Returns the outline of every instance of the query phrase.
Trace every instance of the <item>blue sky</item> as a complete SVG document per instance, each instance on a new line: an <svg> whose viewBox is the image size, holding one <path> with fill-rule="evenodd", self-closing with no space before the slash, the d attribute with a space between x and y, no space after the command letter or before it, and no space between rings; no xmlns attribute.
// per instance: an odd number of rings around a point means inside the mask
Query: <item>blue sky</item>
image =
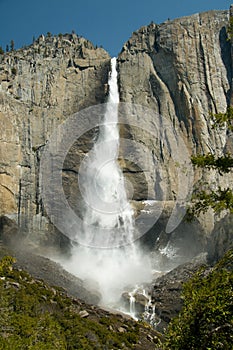
<svg viewBox="0 0 233 350"><path fill-rule="evenodd" d="M93 44L101 45L113 56L117 55L120 51L125 41L127 41L133 31L144 25L149 24L152 20L156 23L161 23L169 18L171 19L213 9L228 9L232 1L220 0L118 0L114 1L108 0L42 0L38 1L28 0L0 0L0 11L1 15L0 28L0 45L4 50L13 38L16 48L26 45L31 44L33 36L37 37L41 34L45 34L50 31L52 34L69 33L73 30L78 34L83 36L93 42Z"/></svg>

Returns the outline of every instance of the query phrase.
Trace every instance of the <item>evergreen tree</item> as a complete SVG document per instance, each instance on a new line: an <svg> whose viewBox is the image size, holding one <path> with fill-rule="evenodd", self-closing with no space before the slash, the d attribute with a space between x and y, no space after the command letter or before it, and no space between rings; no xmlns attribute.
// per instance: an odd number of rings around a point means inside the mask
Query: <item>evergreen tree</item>
<svg viewBox="0 0 233 350"><path fill-rule="evenodd" d="M14 51L14 47L15 43L14 45L14 40L11 40L10 45L10 50L13 51Z"/></svg>
<svg viewBox="0 0 233 350"><path fill-rule="evenodd" d="M220 187L215 191L208 189L198 190L194 192L193 199L193 205L188 212L191 216L200 214L202 212L206 212L210 206L217 214L223 210L227 210L233 214L233 192L230 187L222 188ZM210 154L193 156L191 159L193 164L198 167L205 169L214 169L218 171L221 176L231 172L233 168L233 156L229 153L222 155L224 156L217 157L213 154L209 153ZM226 113L211 114L211 117L214 123L213 128L227 127L229 132L233 131L233 107L229 106L227 109Z"/></svg>

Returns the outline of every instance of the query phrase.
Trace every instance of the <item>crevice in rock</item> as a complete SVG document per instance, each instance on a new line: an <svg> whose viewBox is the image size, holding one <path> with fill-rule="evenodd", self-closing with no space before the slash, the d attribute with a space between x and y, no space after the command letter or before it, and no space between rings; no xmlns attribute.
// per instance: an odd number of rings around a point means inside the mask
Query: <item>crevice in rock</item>
<svg viewBox="0 0 233 350"><path fill-rule="evenodd" d="M228 39L226 28L224 25L220 31L219 36L219 40L221 52L221 55L223 63L226 69L228 82L230 87L230 88L227 92L226 97L227 103L229 106L232 92L232 85L233 71L231 55L231 44Z"/></svg>
<svg viewBox="0 0 233 350"><path fill-rule="evenodd" d="M208 106L210 111L212 111L214 105L214 112L218 113L217 112L217 108L215 99L213 97L212 93L211 93L208 81L207 72L209 72L209 69L208 64L206 61L206 51L203 44L202 40L202 36L200 32L199 37L199 42L200 48L199 48L201 59L201 61L203 65L203 70L205 86L206 90L206 94L208 99Z"/></svg>
<svg viewBox="0 0 233 350"><path fill-rule="evenodd" d="M70 169L64 168L63 167L62 172L68 173L72 173L78 175L79 173L79 172L73 169Z"/></svg>

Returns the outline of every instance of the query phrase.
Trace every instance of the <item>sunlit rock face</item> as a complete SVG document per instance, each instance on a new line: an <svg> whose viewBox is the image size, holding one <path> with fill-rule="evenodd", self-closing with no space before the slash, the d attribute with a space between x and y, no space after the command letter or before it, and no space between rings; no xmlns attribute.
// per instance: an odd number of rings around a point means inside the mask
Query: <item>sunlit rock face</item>
<svg viewBox="0 0 233 350"><path fill-rule="evenodd" d="M210 113L224 112L232 99L232 46L227 36L230 11L210 11L166 22L159 25L152 23L133 33L131 38L126 42L118 58L120 100L124 102L142 105L154 112L154 117L169 121L171 127L179 133L184 141L185 147L189 154L211 153L222 155L226 152L232 150L232 137L225 129L219 130L214 130L209 117ZM180 191L178 182L179 160L174 160L169 150L172 140L168 137L165 143L157 142L156 138L147 131L152 129L153 117L146 112L137 120L138 128L132 127L123 128L121 133L139 144L143 143L148 150L143 154L139 154L140 161L147 170L147 177L143 177L140 169L126 161L123 165L125 175L135 186L134 198L137 203L136 206L140 207L140 202L146 199L154 200L162 198L172 208ZM208 183L213 190L220 184L224 186L232 185L232 176L221 176L214 171L202 171L195 169L193 186L200 181ZM209 212L203 218L199 218L202 229L206 232L211 232L214 226L215 220L213 214ZM190 231L184 224L180 231ZM163 227L159 232L165 232L166 222ZM124 150L124 138L120 147ZM194 240L201 242L197 236ZM159 236L158 228L155 235ZM167 215L165 210L163 218ZM205 243L199 244L204 247ZM161 165L159 170L157 164ZM148 197L148 187L150 192Z"/></svg>
<svg viewBox="0 0 233 350"><path fill-rule="evenodd" d="M225 112L226 108L230 101L232 85L231 79L232 75L231 44L227 38L227 29L229 18L229 11L212 11L166 22L160 25L151 24L136 31L124 46L119 56L119 84L121 101L142 105L151 109L166 119L170 120L172 126L182 134L190 154L214 152L220 155L224 152L229 140L226 130L218 131L212 129L210 120L209 113ZM158 144L156 148L156 143L147 132L151 126L150 117L145 114L139 123L143 130L127 130L129 137L134 138L137 142L144 141L152 152L144 157L145 162L155 163L154 158L158 158L166 170L161 186L166 189L168 201L174 199L177 191L175 173L175 166L169 158L169 151ZM208 181L218 183L219 179L215 174L209 174ZM128 177L136 177L130 173L130 167L126 163L125 171ZM140 183L140 192L136 193L137 199L143 198L142 184ZM150 179L156 189L156 175Z"/></svg>
<svg viewBox="0 0 233 350"><path fill-rule="evenodd" d="M7 215L17 221L22 230L27 232L33 229L46 229L48 222L43 218L44 212L40 196L39 171L41 155L45 145L56 128L71 115L89 106L103 103L106 98L108 74L110 67L110 58L107 52L101 48L96 48L87 40L74 34L55 37L51 36L42 36L29 47L8 53L0 56L0 107L1 111L0 118L1 127L0 144L0 193L1 199L0 215ZM70 185L75 181L76 171L73 167L78 161L80 153L90 149L93 143L92 138L93 133L87 140L85 136L79 140L75 152L70 151L70 156L65 165L63 174L64 180L64 189L68 196L72 189Z"/></svg>

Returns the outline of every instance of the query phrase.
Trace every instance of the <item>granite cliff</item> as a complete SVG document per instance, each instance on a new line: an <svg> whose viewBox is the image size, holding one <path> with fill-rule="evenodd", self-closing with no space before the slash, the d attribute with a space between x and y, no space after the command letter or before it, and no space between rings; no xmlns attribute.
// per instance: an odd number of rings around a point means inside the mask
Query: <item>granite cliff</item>
<svg viewBox="0 0 233 350"><path fill-rule="evenodd" d="M124 46L119 56L119 82L122 101L139 104L148 107L171 121L173 126L181 131L187 147L190 153L214 152L220 155L229 148L230 138L225 129L221 131L212 130L209 114L213 113L224 112L231 99L232 92L232 72L231 45L227 38L227 30L229 18L229 11L211 11L204 13L198 14L157 25L152 23L148 26L142 28L133 34L131 38ZM168 162L166 179L168 188L168 200L174 200L175 192L174 168ZM162 159L164 151L158 148L156 153L162 162L166 162ZM152 121L145 116L141 123L148 124ZM134 136L136 140L144 136L140 134ZM153 164L152 155L149 163Z"/></svg>
<svg viewBox="0 0 233 350"><path fill-rule="evenodd" d="M110 58L107 52L101 48L96 48L87 40L74 34L55 37L49 36L41 36L29 47L8 53L0 56L0 97L1 111L0 115L1 125L0 148L1 161L0 170L0 189L1 201L0 216L6 215L17 222L22 231L26 233L46 229L48 223L41 220L43 210L39 190L39 167L41 152L52 132L70 115L86 107L104 102L107 91L108 72L110 67ZM7 226L3 220L2 226ZM83 152L87 146L83 145Z"/></svg>
<svg viewBox="0 0 233 350"><path fill-rule="evenodd" d="M153 111L152 115L145 115L138 122L143 128L122 127L121 132L124 137L134 140L136 144L143 143L149 151L138 153L144 172L137 166L137 162L120 161L126 176L134 186L133 200L137 209L144 208L143 200L158 198L158 193L167 203L167 210L156 228L170 215L179 191L177 171L179 165L169 150L169 137L166 145L159 143L145 131L151 128L154 122L151 118L157 113L169 121L175 131L181 133L188 154L207 152L214 152L220 155L232 149L232 136L224 130L212 130L208 112L223 112L232 100L232 44L227 38L227 29L231 12L227 11L212 11L166 22L160 25L152 23L133 33L131 38L127 41L118 57L120 101L143 106ZM87 40L73 34L55 37L51 36L41 36L29 47L1 55L0 60L0 102L1 106L0 165L0 191L1 199L0 216L7 216L16 222L23 232L41 232L49 228L50 232L56 230L49 226L40 196L39 171L41 153L45 144L56 127L72 114L90 106L104 102L108 91L107 83L110 66L110 57L104 49L95 47ZM63 171L64 189L70 203L76 210L78 188L75 186L80 158L92 145L93 130L88 138L86 134L72 148L66 160ZM204 249L206 242L205 233L210 233L215 225L212 213L201 222L197 223L199 230L197 234L189 228L193 240L199 240L198 249L194 249L193 255ZM214 172L202 173L197 170L194 174L195 183L201 179L210 183L215 187L226 181L231 184L232 178L224 180ZM165 223L152 240L153 245L161 232L164 247L172 235L166 235L164 230ZM183 226L178 233L179 240L187 229ZM7 226L6 221L2 220L1 228ZM161 170L156 171L156 164L160 164ZM124 138L120 147L124 150ZM151 244L151 237L145 240Z"/></svg>
<svg viewBox="0 0 233 350"><path fill-rule="evenodd" d="M219 156L232 151L232 134L223 129L219 130L213 129L210 118L210 113L225 112L228 105L232 103L232 45L227 33L229 22L229 18L232 14L232 9L228 11L210 11L166 22L160 25L152 23L133 33L131 38L126 42L118 58L119 66L119 84L121 101L144 106L154 113L146 111L138 114L138 127L129 127L121 132L123 136L126 132L128 138L134 140L137 146L142 143L146 146L147 150L146 154L140 154L140 167L129 161L123 164L125 175L135 186L134 198L137 202L145 199L145 193L149 192L148 199L155 199L161 196L167 203L168 208L167 219L170 215L177 199L182 193L183 182L179 184L178 174L181 169L182 150L177 158L168 145L172 145L171 137L160 143L149 132L157 119L157 126L160 120L168 120L173 129L183 137L184 147L189 155L207 153L212 153ZM232 176L223 177L214 171L194 171L193 189L201 183L208 183L213 189L219 186L232 185ZM203 249L206 243L195 234L191 227L185 227L181 224L180 228L174 230L173 236L167 235L166 241L170 239L182 240L185 247L184 252L195 246L195 242L184 244L187 231L194 241L199 242ZM211 212L199 219L195 230L205 235L210 233L214 227L216 219ZM164 240L164 224L162 230L155 226L153 233L157 230L156 238L160 237ZM145 169L142 175L141 168Z"/></svg>

